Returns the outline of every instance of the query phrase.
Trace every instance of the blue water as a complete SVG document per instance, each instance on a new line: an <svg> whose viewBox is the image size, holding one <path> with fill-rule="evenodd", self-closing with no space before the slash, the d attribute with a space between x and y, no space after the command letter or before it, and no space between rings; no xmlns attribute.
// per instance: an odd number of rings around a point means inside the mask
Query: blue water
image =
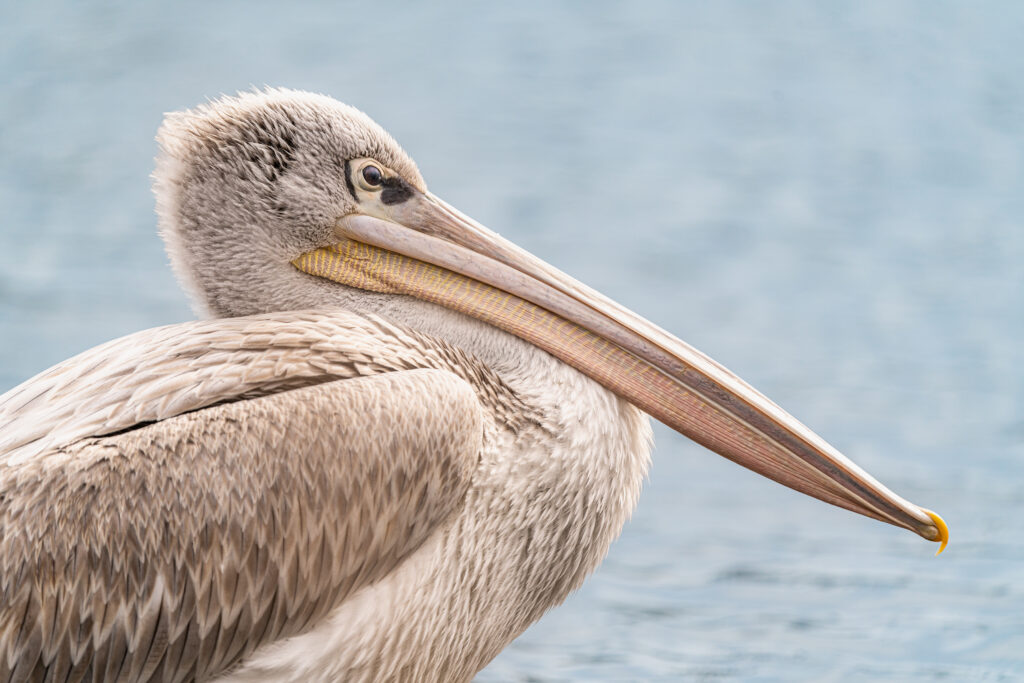
<svg viewBox="0 0 1024 683"><path fill-rule="evenodd" d="M633 520L587 585L525 634L478 677L482 681L697 680L749 681L1017 680L1024 669L1024 349L1024 3L880 2L853 3L422 3L85 3L5 3L0 24L0 391L95 343L143 328L191 318L157 239L148 179L160 115L221 93L267 84L323 91L363 108L394 133L417 160L433 191L534 252L668 328L735 370L907 498L942 512L953 537L945 555L908 533L824 506L753 476L660 427L651 476Z"/></svg>

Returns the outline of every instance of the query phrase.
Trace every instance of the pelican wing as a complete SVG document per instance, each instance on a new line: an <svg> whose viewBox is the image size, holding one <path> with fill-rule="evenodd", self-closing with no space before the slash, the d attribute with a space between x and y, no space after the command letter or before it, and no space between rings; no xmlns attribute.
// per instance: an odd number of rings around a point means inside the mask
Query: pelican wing
<svg viewBox="0 0 1024 683"><path fill-rule="evenodd" d="M338 379L423 367L449 370L486 390L500 383L486 367L458 350L376 317L366 317L337 309L317 309L183 323L146 330L97 346L48 370L0 396L0 467L21 463L82 438L113 433L224 402L241 400ZM501 413L510 400L498 395L496 409Z"/></svg>
<svg viewBox="0 0 1024 683"><path fill-rule="evenodd" d="M381 578L424 541L461 504L481 448L483 409L471 385L447 370L389 368L412 360L394 352L414 353L378 321L352 320L359 330L307 325L315 318L299 316L276 343L246 335L224 342L244 328L258 336L272 316L166 327L162 339L181 351L189 331L200 330L224 341L193 350L181 373L209 377L206 389L190 389L175 374L157 372L156 351L136 338L45 374L12 392L2 405L8 426L19 424L11 415L71 414L67 424L51 424L51 432L64 436L20 437L20 455L0 460L0 680L203 680L230 667L258 645L301 632L359 588ZM89 380L117 376L121 381L94 391L93 405L61 409L61 400L77 402ZM253 366L237 367L224 359L245 349ZM98 423L106 434L64 438ZM148 390L152 405L128 407ZM51 444L28 455L25 446L42 440ZM350 380L324 370L345 366ZM118 361L109 351L137 349Z"/></svg>

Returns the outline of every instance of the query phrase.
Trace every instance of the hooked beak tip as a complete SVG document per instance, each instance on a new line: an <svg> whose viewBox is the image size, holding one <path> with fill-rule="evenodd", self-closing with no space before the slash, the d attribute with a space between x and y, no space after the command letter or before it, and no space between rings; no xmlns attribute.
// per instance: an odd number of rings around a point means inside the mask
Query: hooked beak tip
<svg viewBox="0 0 1024 683"><path fill-rule="evenodd" d="M935 554L936 556L942 553L945 549L948 543L949 537L948 527L944 520L936 513L925 508L920 509L929 516L933 522L937 533L937 537L930 538L929 540L940 543L940 547Z"/></svg>

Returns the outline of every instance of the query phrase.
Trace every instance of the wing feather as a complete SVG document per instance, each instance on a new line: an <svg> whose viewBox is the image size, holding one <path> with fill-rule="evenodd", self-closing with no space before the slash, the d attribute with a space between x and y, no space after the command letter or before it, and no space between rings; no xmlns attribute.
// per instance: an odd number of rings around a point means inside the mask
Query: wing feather
<svg viewBox="0 0 1024 683"><path fill-rule="evenodd" d="M140 332L89 350L0 395L0 681L197 680L229 667L260 644L302 631L353 591L384 576L427 537L461 502L480 448L482 409L509 430L535 417L489 368L457 349L379 318L326 309L184 323Z"/></svg>
<svg viewBox="0 0 1024 683"><path fill-rule="evenodd" d="M251 398L324 382L404 369L431 367L461 373L460 364L449 358L438 364L414 334L381 320L336 310L275 313L250 317L189 322L146 330L103 344L59 364L0 396L0 466L17 464L85 437L109 434L224 402ZM461 376L472 381L473 369Z"/></svg>
<svg viewBox="0 0 1024 683"><path fill-rule="evenodd" d="M262 643L300 633L357 589L379 579L416 548L461 505L481 448L484 415L476 393L465 381L446 371L423 369L329 382L177 415L154 424L103 437L89 437L0 469L0 681L83 680L171 681L204 679L226 670Z"/></svg>

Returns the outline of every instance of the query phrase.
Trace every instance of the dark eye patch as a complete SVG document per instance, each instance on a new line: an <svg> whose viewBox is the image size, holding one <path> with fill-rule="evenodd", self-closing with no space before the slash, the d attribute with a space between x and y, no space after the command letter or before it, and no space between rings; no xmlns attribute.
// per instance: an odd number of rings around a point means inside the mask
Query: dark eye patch
<svg viewBox="0 0 1024 683"><path fill-rule="evenodd" d="M401 177L396 176L384 179L383 183L384 189L381 194L381 202L386 205L392 205L401 203L409 199L413 193L413 188L405 181Z"/></svg>

